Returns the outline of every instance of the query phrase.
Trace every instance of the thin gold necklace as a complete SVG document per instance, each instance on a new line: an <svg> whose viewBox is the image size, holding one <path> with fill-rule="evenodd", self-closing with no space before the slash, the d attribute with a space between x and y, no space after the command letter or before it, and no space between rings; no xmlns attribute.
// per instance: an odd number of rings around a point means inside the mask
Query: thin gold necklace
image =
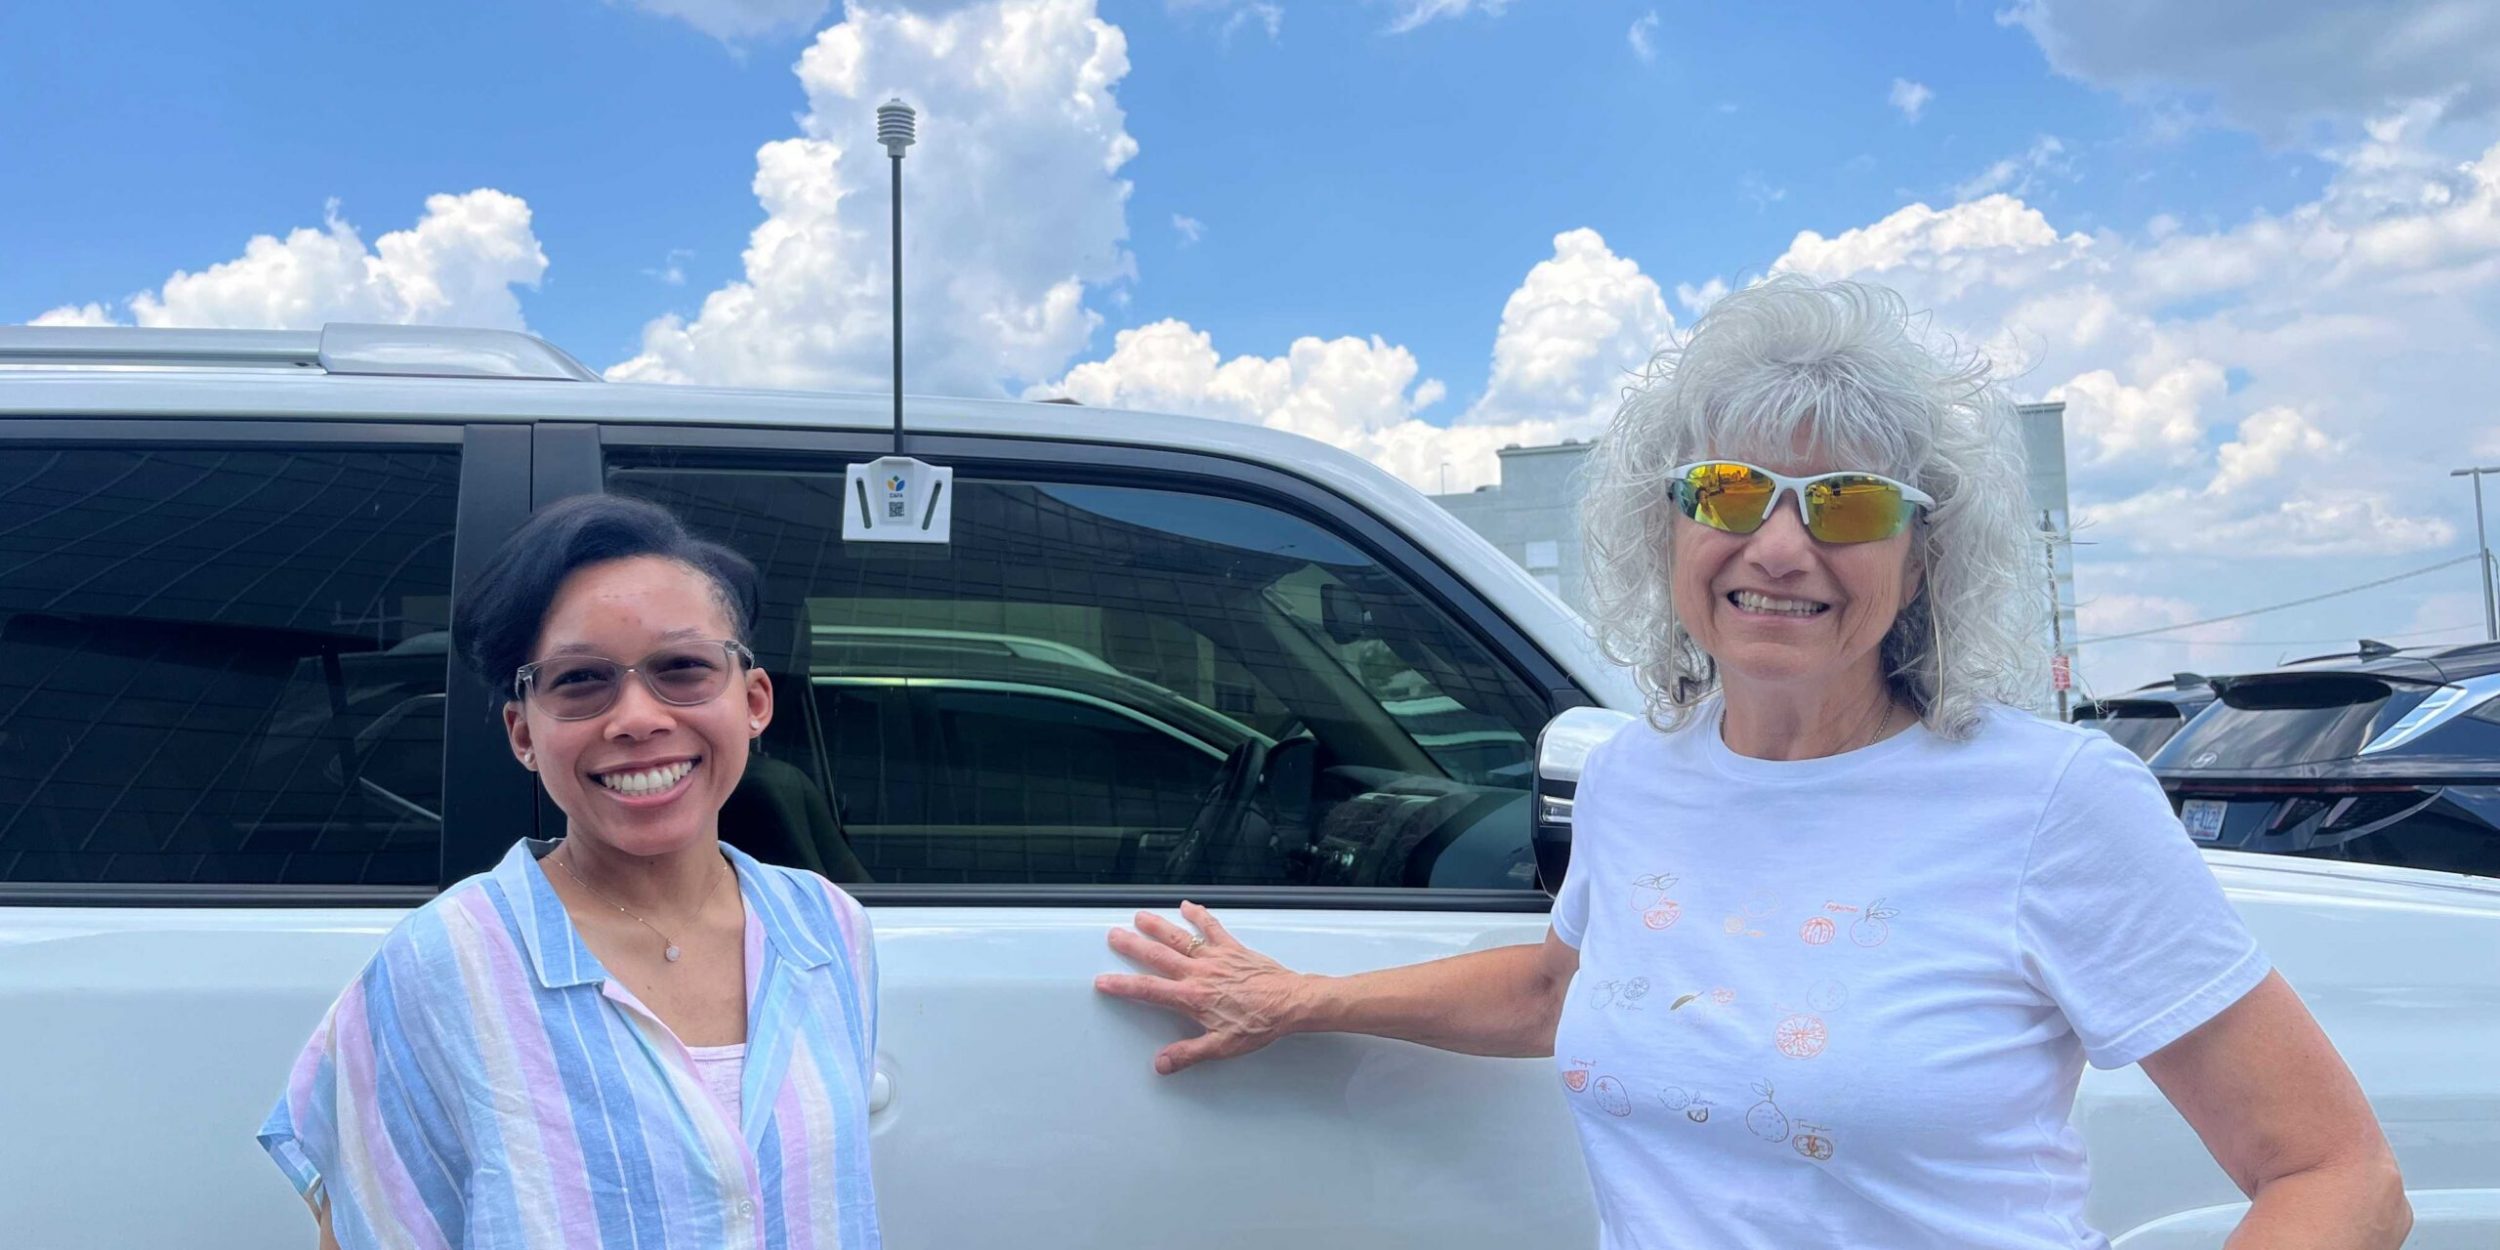
<svg viewBox="0 0 2500 1250"><path fill-rule="evenodd" d="M664 942L664 959L671 963L679 961L683 952L674 939L585 880L571 867L569 854L563 854L558 863L577 883L620 912L649 929ZM718 889L720 880L729 875L729 865L724 857L721 864L721 873L715 878L695 912L697 918ZM559 853L570 851L568 846L559 846Z"/></svg>

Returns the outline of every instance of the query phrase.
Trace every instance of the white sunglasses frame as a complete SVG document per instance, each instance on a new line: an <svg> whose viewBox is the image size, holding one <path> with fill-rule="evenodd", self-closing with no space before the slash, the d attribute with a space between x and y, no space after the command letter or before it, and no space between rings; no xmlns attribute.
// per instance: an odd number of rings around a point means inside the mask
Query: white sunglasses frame
<svg viewBox="0 0 2500 1250"><path fill-rule="evenodd" d="M1793 498L1800 524L1813 537L1803 500L1806 488L1818 482L1842 477L1873 479L1899 489L1904 500L1922 513L1935 508L1934 497L1913 486L1886 475L1863 470L1839 470L1805 476L1784 475L1742 460L1720 457L1689 462L1671 471L1669 480L1670 492L1680 489L1688 475L1695 469L1718 464L1736 465L1769 479L1774 483L1774 492L1764 511L1762 521L1745 534L1757 532L1779 508L1783 494ZM1689 517L1706 528L1725 533L1738 533L1716 527ZM1816 536L1816 542L1829 542Z"/></svg>

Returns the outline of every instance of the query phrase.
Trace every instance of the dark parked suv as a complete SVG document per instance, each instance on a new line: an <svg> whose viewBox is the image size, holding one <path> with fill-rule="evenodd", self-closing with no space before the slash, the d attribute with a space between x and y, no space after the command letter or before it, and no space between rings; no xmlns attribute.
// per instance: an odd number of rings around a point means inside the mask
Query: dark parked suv
<svg viewBox="0 0 2500 1250"><path fill-rule="evenodd" d="M2401 651L2369 643L2357 654L2300 662L2270 671L2211 679L2216 702L2172 737L2150 760L2194 839L2219 848L2323 857L2500 877L2500 643Z"/></svg>

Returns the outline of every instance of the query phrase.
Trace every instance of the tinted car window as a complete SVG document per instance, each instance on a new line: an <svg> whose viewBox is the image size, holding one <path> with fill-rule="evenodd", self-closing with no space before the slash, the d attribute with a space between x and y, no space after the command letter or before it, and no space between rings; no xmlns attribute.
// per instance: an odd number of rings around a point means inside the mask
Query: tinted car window
<svg viewBox="0 0 2500 1250"><path fill-rule="evenodd" d="M837 745L851 776L885 767L889 781L861 812L878 818L854 821L856 851L873 879L923 882L1103 884L1137 880L1136 852L1145 835L1180 829L1193 817L1220 756L1161 726L1049 691L1026 688L971 688L941 678L894 690L927 733L905 750ZM820 698L851 696L820 684Z"/></svg>
<svg viewBox="0 0 2500 1250"><path fill-rule="evenodd" d="M1476 784L1530 785L1525 737L1516 728L1476 708L1500 703L1500 693L1471 688L1490 670L1439 654L1436 646L1450 635L1431 620L1409 621L1413 600L1374 604L1317 565L1297 578L1282 579L1267 591L1268 600L1390 712L1448 776Z"/></svg>
<svg viewBox="0 0 2500 1250"><path fill-rule="evenodd" d="M2395 684L2353 674L2304 674L2285 678L2243 679L2160 748L2153 763L2161 769L2229 770L2239 768L2267 768L2351 758L2374 736L2392 726L2429 694L2430 686Z"/></svg>
<svg viewBox="0 0 2500 1250"><path fill-rule="evenodd" d="M0 448L0 880L105 883L431 884L439 874L443 701L457 461L450 453Z"/></svg>
<svg viewBox="0 0 2500 1250"><path fill-rule="evenodd" d="M2105 716L2088 722L2139 757L2148 759L2177 733L2183 724L2179 716L2166 712Z"/></svg>
<svg viewBox="0 0 2500 1250"><path fill-rule="evenodd" d="M1528 836L1529 745L1544 715L1542 698L1398 574L1321 524L1274 506L1185 490L958 477L950 546L845 545L839 534L840 473L742 471L638 462L611 469L610 489L657 500L756 560L767 580L758 648L790 719L792 693L810 691L813 727L803 742L784 729L775 747L827 782L849 845L876 881L1534 887Z"/></svg>
<svg viewBox="0 0 2500 1250"><path fill-rule="evenodd" d="M1086 828L1107 830L1169 828L1185 823L1194 813L1213 767L1222 757L1151 721L1045 691L954 688L941 684L915 692L915 701L927 708L934 734L934 760L946 783L932 791L927 821L937 825Z"/></svg>

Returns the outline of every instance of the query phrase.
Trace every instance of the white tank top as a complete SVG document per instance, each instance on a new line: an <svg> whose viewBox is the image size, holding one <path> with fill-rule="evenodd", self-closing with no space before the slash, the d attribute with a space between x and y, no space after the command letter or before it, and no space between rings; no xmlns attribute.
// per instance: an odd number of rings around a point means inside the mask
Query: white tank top
<svg viewBox="0 0 2500 1250"><path fill-rule="evenodd" d="M742 1044L703 1047L691 1046L687 1048L703 1081L729 1114L733 1124L742 1123L741 1083L746 1046Z"/></svg>

